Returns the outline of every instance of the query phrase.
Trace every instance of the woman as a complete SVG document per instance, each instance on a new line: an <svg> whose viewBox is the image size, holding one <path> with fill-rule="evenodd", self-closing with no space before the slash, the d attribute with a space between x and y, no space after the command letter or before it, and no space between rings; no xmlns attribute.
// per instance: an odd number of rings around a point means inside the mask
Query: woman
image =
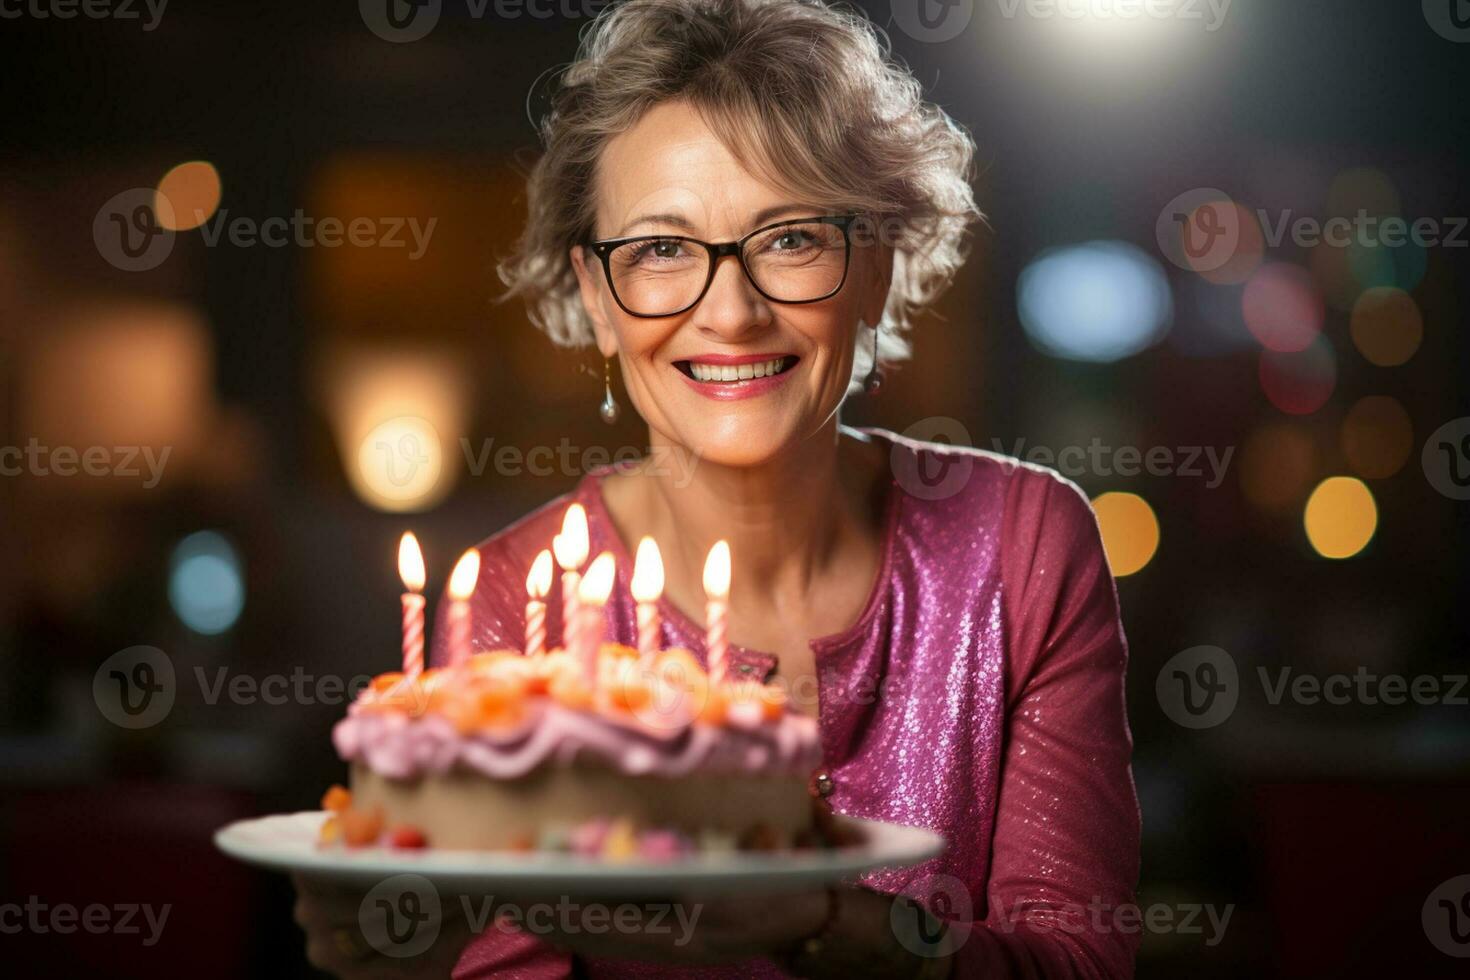
<svg viewBox="0 0 1470 980"><path fill-rule="evenodd" d="M478 648L513 647L523 631L523 574L574 498L588 509L593 549L617 554L620 582L608 614L614 638L634 642L629 542L653 535L665 559L664 642L703 654L701 562L715 539L728 538L735 563L729 627L734 669L786 683L798 707L818 715L827 772L816 783L837 812L935 828L952 842L947 854L919 869L869 876L860 887L704 905L695 935L539 935L445 929L435 961L442 969L466 942L456 975L601 976L707 969L720 976L1130 977L1137 937L1110 924L1136 884L1139 831L1123 697L1125 650L1113 587L1087 500L1053 473L990 455L841 427L841 403L885 362L903 356L908 322L953 276L974 205L966 179L973 145L887 55L867 21L807 0L628 0L594 22L544 121L545 154L531 177L529 228L501 274L557 343L593 344L618 370L655 450L644 462L588 475L574 491L486 540L474 611ZM301 907L316 961L349 975L379 966L332 946L325 896L304 894ZM949 926L941 941L926 918L893 897L907 890ZM663 464L675 452L695 460L691 473Z"/></svg>

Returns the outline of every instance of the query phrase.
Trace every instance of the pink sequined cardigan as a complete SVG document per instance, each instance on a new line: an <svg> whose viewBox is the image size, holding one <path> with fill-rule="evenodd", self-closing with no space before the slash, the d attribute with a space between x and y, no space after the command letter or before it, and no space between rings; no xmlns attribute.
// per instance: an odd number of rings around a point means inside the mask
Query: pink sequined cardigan
<svg viewBox="0 0 1470 980"><path fill-rule="evenodd" d="M985 452L914 442L877 429L864 434L889 446L893 462L880 574L862 614L847 630L812 641L819 675L819 725L833 808L840 813L933 828L951 843L946 854L918 868L869 876L863 885L928 901L944 875L962 884L966 899L948 895L949 910L971 909L968 938L955 955L955 978L1122 978L1132 976L1138 935L1113 925L1112 910L1132 902L1139 864L1139 813L1130 767L1131 741L1124 705L1125 646L1114 587L1087 498L1054 473ZM471 605L476 649L520 647L523 635L525 570L556 533L566 506L575 498L588 511L592 553L610 549L618 558L618 582L608 609L610 639L633 645L637 634L629 585L631 554L612 524L598 486L604 471L588 474L571 495L553 501L483 542L481 577ZM502 932L492 924L466 948L455 977L559 977L571 974L569 957L526 935ZM690 970L614 961L583 963L587 976L782 977L770 960L754 959L736 966ZM703 658L703 628L666 602L662 609L664 646L686 647ZM775 668L773 655L732 647L731 668L761 677ZM550 604L549 637L560 637L559 604ZM443 628L435 630L434 662L444 660Z"/></svg>

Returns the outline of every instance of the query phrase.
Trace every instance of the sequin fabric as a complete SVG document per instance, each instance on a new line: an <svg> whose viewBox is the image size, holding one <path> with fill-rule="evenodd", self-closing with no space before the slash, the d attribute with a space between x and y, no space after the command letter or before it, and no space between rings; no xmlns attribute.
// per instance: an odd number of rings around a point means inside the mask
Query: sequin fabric
<svg viewBox="0 0 1470 980"><path fill-rule="evenodd" d="M1125 641L1094 515L1080 490L1048 470L982 451L915 442L881 430L863 430L891 450L892 473L881 572L863 612L848 630L812 641L819 679L819 721L831 804L840 813L932 828L951 844L945 854L920 867L866 876L864 886L917 899L951 922L959 941L951 976L983 978L1130 978L1139 935L1116 910L1132 904L1139 863L1139 814L1130 767L1131 743L1124 703ZM523 631L525 573L538 550L548 546L573 498L587 508L593 554L610 549L618 558L618 581L608 608L609 637L632 645L636 637L629 548L618 536L600 495L601 470L585 477L572 494L551 502L482 543L481 577L472 604L477 649L519 647ZM575 963L532 937L490 928L467 947L455 977L652 977L765 978L785 975L767 958L719 968L681 969L611 960ZM665 601L662 642L704 655L702 628ZM765 677L776 668L774 656L733 646L729 661L736 672ZM560 636L559 603L551 602L548 630ZM441 664L445 653L436 640L432 659Z"/></svg>

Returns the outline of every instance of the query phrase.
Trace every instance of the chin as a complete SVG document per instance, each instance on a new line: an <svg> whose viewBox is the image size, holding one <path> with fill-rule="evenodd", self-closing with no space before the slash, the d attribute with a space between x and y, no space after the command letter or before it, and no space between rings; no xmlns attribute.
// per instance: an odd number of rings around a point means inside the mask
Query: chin
<svg viewBox="0 0 1470 980"><path fill-rule="evenodd" d="M687 417L674 434L677 443L688 448L699 461L727 467L757 467L771 462L799 445L808 433L787 414L773 419L767 412L742 413L738 409L719 418L712 418L701 424L690 425Z"/></svg>

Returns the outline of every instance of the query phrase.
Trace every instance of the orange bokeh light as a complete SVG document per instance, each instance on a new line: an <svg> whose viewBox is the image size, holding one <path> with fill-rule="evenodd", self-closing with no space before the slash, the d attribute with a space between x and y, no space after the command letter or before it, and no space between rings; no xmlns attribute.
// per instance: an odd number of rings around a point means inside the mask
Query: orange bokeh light
<svg viewBox="0 0 1470 980"><path fill-rule="evenodd" d="M1378 366L1389 367L1401 365L1410 359L1420 346L1423 334L1422 315L1413 298L1402 290L1392 287L1374 287L1361 294L1351 310L1350 332L1355 346L1368 361Z"/></svg>
<svg viewBox="0 0 1470 980"><path fill-rule="evenodd" d="M154 210L161 226L174 231L186 231L199 227L213 216L221 201L222 187L219 175L215 167L206 161L190 161L178 165L168 171L158 183L155 193L165 201L167 206L156 205Z"/></svg>

